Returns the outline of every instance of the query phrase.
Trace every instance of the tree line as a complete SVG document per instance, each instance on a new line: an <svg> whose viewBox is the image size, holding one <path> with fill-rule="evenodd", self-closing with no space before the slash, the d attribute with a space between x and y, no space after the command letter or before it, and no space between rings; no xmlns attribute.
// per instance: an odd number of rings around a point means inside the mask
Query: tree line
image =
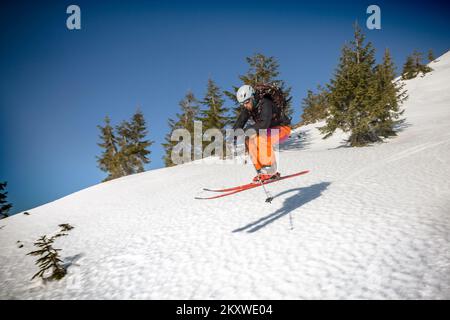
<svg viewBox="0 0 450 320"><path fill-rule="evenodd" d="M183 99L179 102L180 112L176 114L174 119L170 118L168 122L169 129L163 145L165 151L164 160L166 166L171 166L175 165L172 160L171 155L176 145L180 147L180 143L171 139L172 132L177 129L186 129L191 135L191 141L183 141L181 144L186 143L191 150L193 159L194 147L194 121L201 121L203 132L209 129L220 129L223 133L227 126L233 123L240 111L240 107L236 98L236 92L239 87L234 86L228 90L223 90L210 78L208 80L205 93L201 99L196 98L193 92L188 91ZM248 69L245 74L238 76L240 83L254 86L259 83L273 83L278 85L283 91L289 101L287 108L287 113L290 117L293 113L290 96L291 88L287 86L283 80L278 79L279 74L279 65L275 57L271 56L266 56L260 53L257 53L245 59L248 64ZM235 107L228 108L223 105L227 97ZM203 142L201 153L209 142ZM218 156L223 156L225 149L224 152ZM207 141L209 137L205 137ZM224 142L223 146L226 147Z"/></svg>
<svg viewBox="0 0 450 320"><path fill-rule="evenodd" d="M209 78L206 84L205 94L199 99L192 91L188 91L179 103L179 110L174 117L168 119L168 131L162 144L165 152L163 158L166 167L174 166L171 155L174 147L186 144L191 151L193 159L194 151L194 121L200 121L202 125L202 132L212 129L217 129L223 132L228 125L232 124L240 109L235 96L238 87L233 87L228 90L222 90L213 79ZM97 144L102 148L102 154L97 157L98 168L107 173L107 177L102 181L107 181L131 174L144 171L144 165L150 163L150 152L147 148L151 146L153 142L145 139L147 130L143 114L139 110L130 122L123 122L116 127L112 126L109 117L105 117L104 126L99 126L101 142ZM277 84L282 89L289 101L291 88L287 86L283 80L278 79L279 73L279 64L274 56L267 57L261 53L257 53L245 59L249 66L246 73L238 77L242 83L252 85L263 82L269 82ZM172 141L171 136L175 129L186 129L191 135L191 141ZM224 105L227 97L235 107L229 108ZM293 111L290 101L287 110L288 115L292 115ZM201 153L209 142L203 142Z"/></svg>
<svg viewBox="0 0 450 320"><path fill-rule="evenodd" d="M343 47L338 65L330 82L317 88L316 93L309 89L302 103L303 112L300 125L325 120L325 125L319 129L326 139L339 129L350 134L348 140L349 146L363 146L396 135L396 125L402 121L400 118L403 113L401 106L408 96L401 79L406 80L431 71L430 67L422 63L422 54L416 51L407 58L400 79L396 79L395 67L389 49L385 49L382 62L376 65L375 50L371 42L366 42L360 27L355 22L353 39ZM164 150L163 163L168 167L175 165L170 158L175 147L186 146L191 150L191 160L197 150L194 150L194 121L202 121L202 132L212 128L223 131L235 120L240 108L235 95L238 87L234 86L227 90L221 89L213 79L208 78L205 91L200 98L189 90L179 102L179 111L167 121L168 131L162 144ZM104 181L113 179L130 174L144 171L144 165L150 163L149 148L154 142L145 139L147 131L143 114L139 110L130 122L123 122L114 129L106 116L104 126L98 126L101 132L99 145L103 150L101 156L97 158L99 168L108 174ZM292 117L291 87L279 78L279 63L275 57L257 53L245 58L249 68L246 73L238 76L239 82L243 84L254 85L258 83L275 83L282 89L288 101L288 114ZM171 136L175 129L186 129L191 135L191 141L172 141ZM224 105L227 98L235 106L229 108ZM427 54L430 61L435 60L431 49ZM209 142L203 142L201 153Z"/></svg>
<svg viewBox="0 0 450 320"><path fill-rule="evenodd" d="M400 106L408 97L402 80L410 79L433 70L422 62L422 53L415 51L408 57L402 71L400 78L396 78L396 73L389 49L385 49L383 59L380 64L376 64L375 57L375 50L371 42L366 43L365 37L357 23L354 23L354 38L343 47L338 65L330 82L324 86L319 85L316 92L308 90L306 98L302 101L303 111L301 123L302 125L324 120L326 124L319 128L325 139L329 137L338 129L349 133L348 144L353 147L364 146L371 143L381 141L385 138L396 135L396 126L404 120L400 118L403 113ZM430 62L435 59L431 49L427 54Z"/></svg>
<svg viewBox="0 0 450 320"><path fill-rule="evenodd" d="M151 151L147 149L155 142L145 139L148 133L145 120L142 111L138 109L133 116L130 121L123 121L114 127L111 124L110 118L107 115L104 120L104 126L99 125L101 143L97 143L103 150L100 156L97 157L97 162L100 169L107 173L107 177L102 181L107 181L128 175L145 171L144 165L150 163L150 157Z"/></svg>

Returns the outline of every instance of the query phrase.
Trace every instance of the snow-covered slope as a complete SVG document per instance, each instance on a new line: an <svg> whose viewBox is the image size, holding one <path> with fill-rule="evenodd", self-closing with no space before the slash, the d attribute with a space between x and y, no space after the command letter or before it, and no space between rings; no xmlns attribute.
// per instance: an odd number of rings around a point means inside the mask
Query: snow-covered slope
<svg viewBox="0 0 450 320"><path fill-rule="evenodd" d="M248 181L253 175L253 167L241 165L193 164L147 172L96 185L30 211L30 215L20 214L0 221L0 298L63 298L74 299L97 298L219 299L354 298L370 299L379 298L450 298L450 51L431 64L435 70L425 76L408 81L409 100L404 104L406 122L398 136L385 143L362 148L347 148L342 145L343 135L336 135L328 140L322 140L316 128L320 123L300 128L281 149L281 172L288 173L310 168L310 174L267 186L275 197L272 204L265 203L263 190L259 188L221 199L208 201L193 200L202 188L230 186ZM68 267L68 275L59 282L29 281L38 268L34 264L35 258L25 254L33 249L33 242L42 235L55 233L62 222L76 226L66 237L59 238L55 243Z"/></svg>

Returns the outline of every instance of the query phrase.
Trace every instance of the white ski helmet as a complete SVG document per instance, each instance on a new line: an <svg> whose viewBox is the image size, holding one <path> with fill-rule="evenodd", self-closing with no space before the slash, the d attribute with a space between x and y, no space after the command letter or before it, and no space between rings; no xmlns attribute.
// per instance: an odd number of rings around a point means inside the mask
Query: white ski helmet
<svg viewBox="0 0 450 320"><path fill-rule="evenodd" d="M242 85L238 90L236 94L237 99L239 103L243 103L246 100L253 97L255 90L249 85Z"/></svg>

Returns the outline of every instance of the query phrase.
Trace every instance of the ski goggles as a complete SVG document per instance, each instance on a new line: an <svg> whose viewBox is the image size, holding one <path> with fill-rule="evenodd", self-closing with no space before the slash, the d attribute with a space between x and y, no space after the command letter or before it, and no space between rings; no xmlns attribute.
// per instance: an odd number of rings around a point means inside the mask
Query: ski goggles
<svg viewBox="0 0 450 320"><path fill-rule="evenodd" d="M249 98L245 100L240 104L243 106L249 102L250 102L252 98Z"/></svg>

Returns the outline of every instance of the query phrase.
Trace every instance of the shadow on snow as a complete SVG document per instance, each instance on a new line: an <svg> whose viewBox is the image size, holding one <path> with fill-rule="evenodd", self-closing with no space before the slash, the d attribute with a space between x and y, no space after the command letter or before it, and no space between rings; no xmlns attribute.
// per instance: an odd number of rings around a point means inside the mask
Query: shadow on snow
<svg viewBox="0 0 450 320"><path fill-rule="evenodd" d="M285 191L278 194L274 197L274 199L283 195L295 192L293 195L285 199L282 207L276 211L268 215L246 225L237 229L233 230L233 232L240 232L245 231L251 233L257 231L271 223L288 214L292 211L313 200L321 196L322 192L326 190L331 183L329 182L320 182L322 183L315 184L308 187L296 188Z"/></svg>
<svg viewBox="0 0 450 320"><path fill-rule="evenodd" d="M292 133L287 141L283 143L279 146L280 151L287 150L303 150L308 149L308 148L311 143L310 130L306 130L308 131L304 131L293 133Z"/></svg>

